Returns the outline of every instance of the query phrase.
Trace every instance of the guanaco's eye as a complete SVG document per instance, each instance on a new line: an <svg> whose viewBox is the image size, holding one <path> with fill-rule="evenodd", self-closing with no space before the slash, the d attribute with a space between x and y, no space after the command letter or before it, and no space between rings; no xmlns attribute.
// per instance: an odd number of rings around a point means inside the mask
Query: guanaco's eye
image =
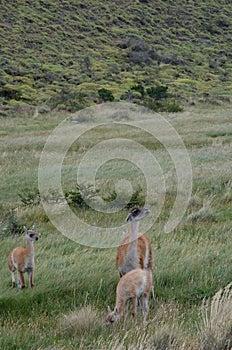
<svg viewBox="0 0 232 350"><path fill-rule="evenodd" d="M140 210L137 208L133 208L131 211L131 213L134 215L132 216L137 216L139 214Z"/></svg>

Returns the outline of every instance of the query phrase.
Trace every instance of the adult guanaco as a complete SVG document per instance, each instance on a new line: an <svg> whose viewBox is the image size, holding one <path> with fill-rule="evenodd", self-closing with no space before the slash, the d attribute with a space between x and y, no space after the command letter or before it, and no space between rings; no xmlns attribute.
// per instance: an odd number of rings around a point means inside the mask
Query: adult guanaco
<svg viewBox="0 0 232 350"><path fill-rule="evenodd" d="M132 299L132 314L134 318L136 318L138 305L141 307L144 321L145 324L149 306L148 301L152 283L151 275L147 270L141 269L134 269L123 276L119 281L116 291L116 304L113 312L108 305L108 315L105 321L107 325L113 325L121 316L125 322L125 320L128 301Z"/></svg>
<svg viewBox="0 0 232 350"><path fill-rule="evenodd" d="M119 272L120 277L121 277L130 271L137 268L146 269L150 274L152 281L153 279L152 254L152 249L151 244L149 239L144 235L139 234L139 222L151 212L147 209L143 208L141 209L137 208L133 208L125 220L130 223L130 230L129 234L123 239L118 248L116 258L116 266ZM154 287L152 282L152 286L151 290L153 299L154 299Z"/></svg>
<svg viewBox="0 0 232 350"><path fill-rule="evenodd" d="M8 266L11 272L12 278L12 287L16 286L14 272L18 269L18 287L24 289L25 285L24 273L27 272L28 274L29 283L31 288L33 287L33 272L35 268L34 255L34 241L38 241L38 237L34 230L34 224L32 228L33 229L29 230L24 226L24 230L26 234L26 248L21 247L17 247L13 249L8 258Z"/></svg>

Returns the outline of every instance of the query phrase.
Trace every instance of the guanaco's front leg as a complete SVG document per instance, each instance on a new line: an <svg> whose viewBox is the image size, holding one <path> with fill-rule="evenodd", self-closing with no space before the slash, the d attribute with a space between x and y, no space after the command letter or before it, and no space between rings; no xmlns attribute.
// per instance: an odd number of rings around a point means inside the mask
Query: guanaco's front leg
<svg viewBox="0 0 232 350"><path fill-rule="evenodd" d="M135 296L135 298L133 298L132 303L132 313L134 320L136 318L137 312L137 308L138 300Z"/></svg>
<svg viewBox="0 0 232 350"><path fill-rule="evenodd" d="M34 286L33 281L33 271L29 271L28 274L29 283L31 288L35 287Z"/></svg>

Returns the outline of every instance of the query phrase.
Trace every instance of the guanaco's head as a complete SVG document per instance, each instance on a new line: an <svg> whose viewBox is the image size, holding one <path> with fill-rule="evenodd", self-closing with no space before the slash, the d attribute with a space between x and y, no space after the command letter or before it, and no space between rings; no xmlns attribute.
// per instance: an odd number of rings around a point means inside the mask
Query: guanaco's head
<svg viewBox="0 0 232 350"><path fill-rule="evenodd" d="M114 322L118 320L120 316L118 310L116 306L114 310L115 311L111 311L110 307L108 305L108 315L105 320L106 325L111 326L115 323Z"/></svg>
<svg viewBox="0 0 232 350"><path fill-rule="evenodd" d="M151 212L147 209L143 208L141 209L137 208L133 208L129 214L126 219L127 222L132 221L139 221L148 215Z"/></svg>
<svg viewBox="0 0 232 350"><path fill-rule="evenodd" d="M38 237L35 232L35 229L34 224L30 230L28 230L24 225L24 232L25 230L27 240L31 241L34 242L32 241L37 241L38 239Z"/></svg>

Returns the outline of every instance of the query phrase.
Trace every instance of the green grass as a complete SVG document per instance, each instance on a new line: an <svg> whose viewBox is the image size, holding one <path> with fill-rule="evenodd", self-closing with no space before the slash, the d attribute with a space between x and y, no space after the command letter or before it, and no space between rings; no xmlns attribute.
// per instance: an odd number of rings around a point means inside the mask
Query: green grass
<svg viewBox="0 0 232 350"><path fill-rule="evenodd" d="M229 106L206 108L200 105L181 113L165 115L182 137L190 155L193 171L193 192L186 214L177 228L172 233L165 233L163 227L168 217L174 201L176 192L175 170L168 154L163 146L144 132L142 135L133 128L118 127L111 131L110 126L98 128L86 134L77 144L73 144L65 158L63 177L63 186L68 189L75 188L75 167L88 149L96 143L114 137L126 137L141 143L155 155L165 175L166 187L165 201L158 220L147 233L152 242L155 291L155 301L150 303L150 309L147 326L143 328L140 316L135 326L130 317L124 328L120 323L114 328L105 328L104 319L107 313L107 305L114 306L116 286L118 282L118 273L115 266L116 248L104 249L82 246L62 235L49 221L41 206L25 207L20 200L18 194L37 188L37 171L41 152L47 136L68 115L60 114L48 114L45 121L41 114L36 119L29 116L0 118L0 127L7 131L0 136L1 152L1 170L2 180L0 184L1 201L0 234L0 261L1 275L0 298L0 349L116 349L120 348L132 349L136 348L159 349L209 349L213 338L215 344L230 343L228 332L232 319L226 319L231 307L231 293L226 300L222 327L208 330L204 322L204 318L210 306L202 313L205 298L211 300L218 290L227 286L231 281L232 270L231 247L231 198L231 118ZM10 232L12 218L2 215L13 208L14 218L17 224L29 226L34 222L40 239L35 244L36 267L33 290L27 288L23 291L11 288L11 276L7 266L7 254L16 246L25 244L24 236L13 236ZM113 181L126 176L136 186L144 179L140 171L133 177L136 168L121 160L110 164L106 163L99 171L97 180L102 186L102 191L113 189ZM81 209L82 217L88 222L100 224L107 227L124 223L128 211L124 209L117 214L106 215L86 209ZM150 198L152 210L157 210L160 198ZM221 141L215 144L215 138L210 135L220 134ZM194 214L194 222L187 219ZM100 122L104 122L105 117L102 113ZM207 214L206 207L210 209L211 216ZM81 210L75 209L78 216ZM222 308L224 301L219 301ZM226 128L226 135L222 134Z"/></svg>

